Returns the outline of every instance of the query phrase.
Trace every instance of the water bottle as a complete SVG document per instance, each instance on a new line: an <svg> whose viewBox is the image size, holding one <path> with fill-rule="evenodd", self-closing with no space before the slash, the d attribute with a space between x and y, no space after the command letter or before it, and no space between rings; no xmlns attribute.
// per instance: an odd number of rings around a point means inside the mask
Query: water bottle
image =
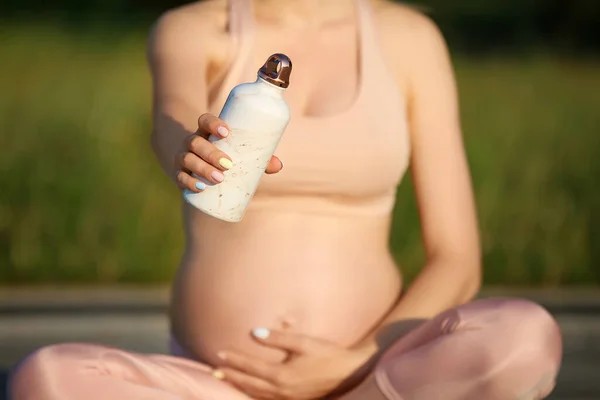
<svg viewBox="0 0 600 400"><path fill-rule="evenodd" d="M259 70L255 82L241 84L232 89L222 110L219 117L229 125L230 133L225 139L211 135L208 140L231 157L233 166L224 173L224 179L221 183L215 184L200 177L195 177L206 183L206 189L199 193L187 190L183 192L185 201L204 213L221 220L229 222L240 222L258 186L261 179L290 119L290 110L283 98L283 93L288 86L292 67L291 61L285 54L272 54Z"/></svg>

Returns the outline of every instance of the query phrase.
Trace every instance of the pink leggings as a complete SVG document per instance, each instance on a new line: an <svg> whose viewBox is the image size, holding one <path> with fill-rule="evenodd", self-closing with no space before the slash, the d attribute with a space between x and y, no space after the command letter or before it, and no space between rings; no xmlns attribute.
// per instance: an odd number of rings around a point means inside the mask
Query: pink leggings
<svg viewBox="0 0 600 400"><path fill-rule="evenodd" d="M553 318L540 306L524 300L493 299L476 301L444 312L400 337L382 356L370 377L351 392L340 398L346 400L534 400L545 398L552 391L562 356L562 344L559 329ZM250 400L247 396L211 376L208 367L189 359L164 355L143 355L100 346L83 344L60 344L42 348L25 358L13 371L9 385L9 400Z"/></svg>

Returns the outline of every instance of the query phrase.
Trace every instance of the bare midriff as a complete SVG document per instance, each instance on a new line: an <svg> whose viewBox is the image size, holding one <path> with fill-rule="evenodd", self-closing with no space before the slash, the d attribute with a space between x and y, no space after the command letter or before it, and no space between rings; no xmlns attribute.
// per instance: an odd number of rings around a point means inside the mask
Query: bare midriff
<svg viewBox="0 0 600 400"><path fill-rule="evenodd" d="M185 206L185 218L188 237L187 248L174 284L171 320L174 337L192 357L211 364L216 364L216 353L221 350L236 349L249 355L272 361L283 360L285 353L258 345L250 336L251 330L257 327L288 329L350 346L361 339L387 314L399 296L401 285L400 275L388 250L389 216L324 215L282 211L248 211L241 223L222 222Z"/></svg>

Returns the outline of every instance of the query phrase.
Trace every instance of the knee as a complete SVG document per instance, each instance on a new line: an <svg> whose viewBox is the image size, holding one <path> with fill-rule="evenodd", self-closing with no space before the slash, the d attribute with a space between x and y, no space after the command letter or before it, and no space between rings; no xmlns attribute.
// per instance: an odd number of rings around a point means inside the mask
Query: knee
<svg viewBox="0 0 600 400"><path fill-rule="evenodd" d="M44 347L39 349L27 356L12 370L9 378L8 387L9 399L16 400L44 400L50 398L51 394L49 392L60 375L72 370L76 371L77 359L76 354L80 345L72 344L59 344Z"/></svg>
<svg viewBox="0 0 600 400"><path fill-rule="evenodd" d="M500 308L502 315L500 318L506 325L506 330L509 334L511 343L524 357L528 354L535 356L541 361L555 369L559 368L562 358L562 336L560 328L553 316L543 307L531 301L515 299L509 299L504 301Z"/></svg>
<svg viewBox="0 0 600 400"><path fill-rule="evenodd" d="M495 349L491 349L488 353L490 383L496 386L511 387L516 390L517 386L529 390L537 390L541 393L547 391L552 384L559 370L562 359L562 336L558 324L549 312L541 306L531 301L514 299L495 300L495 312L491 313L492 320L497 322L497 326L491 327L491 334L499 344Z"/></svg>

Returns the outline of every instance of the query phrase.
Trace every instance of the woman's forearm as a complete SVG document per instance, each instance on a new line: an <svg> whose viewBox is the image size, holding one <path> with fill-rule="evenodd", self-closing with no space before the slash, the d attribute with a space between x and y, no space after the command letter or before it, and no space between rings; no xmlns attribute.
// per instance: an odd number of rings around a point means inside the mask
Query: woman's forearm
<svg viewBox="0 0 600 400"><path fill-rule="evenodd" d="M174 137L167 137L166 132L152 132L151 143L152 149L162 169L172 181L175 179L176 170L175 165L175 160L176 154L182 150L180 145ZM183 141L183 137L181 137L181 142Z"/></svg>
<svg viewBox="0 0 600 400"><path fill-rule="evenodd" d="M384 323L392 323L399 320L411 318L430 318L447 309L472 300L479 290L480 284L480 279L479 265L464 265L459 260L455 261L440 260L426 265L418 276L407 290L402 299L388 316Z"/></svg>
<svg viewBox="0 0 600 400"><path fill-rule="evenodd" d="M472 300L476 295L480 286L480 268L478 263L461 260L443 260L439 259L427 264L405 293L397 304L366 340L362 344L362 346L369 347L374 353L390 344L397 339L398 333L389 328L399 321L420 320L431 318L445 310Z"/></svg>
<svg viewBox="0 0 600 400"><path fill-rule="evenodd" d="M176 171L181 167L176 167L176 156L187 150L185 139L198 130L198 117L207 110L207 59L205 49L201 41L204 36L204 28L192 18L188 18L184 13L169 12L163 15L154 26L148 41L147 55L152 81L152 121L153 125L151 141L152 147L161 167L171 180L175 180Z"/></svg>
<svg viewBox="0 0 600 400"><path fill-rule="evenodd" d="M162 113L154 117L154 128L151 137L151 141L152 149L161 167L170 179L175 180L177 169L176 159L177 155L186 151L186 139L195 131L192 127L192 123L197 120L199 115L195 115L196 113L188 112L185 118L177 118L180 120L185 120L187 126L180 122L174 117Z"/></svg>

